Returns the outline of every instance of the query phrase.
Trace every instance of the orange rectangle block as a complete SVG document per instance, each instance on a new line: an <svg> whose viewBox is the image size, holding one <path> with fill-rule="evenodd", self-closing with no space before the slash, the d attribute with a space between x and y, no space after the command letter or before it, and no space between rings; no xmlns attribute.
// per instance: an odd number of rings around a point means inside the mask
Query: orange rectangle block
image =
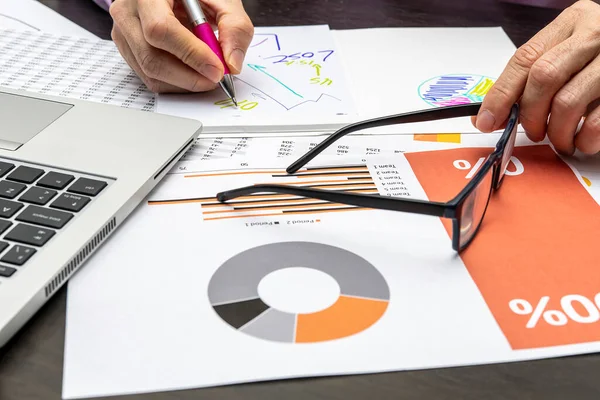
<svg viewBox="0 0 600 400"><path fill-rule="evenodd" d="M417 141L435 142L454 143L461 143L461 133L442 133L440 134L414 134L414 140Z"/></svg>
<svg viewBox="0 0 600 400"><path fill-rule="evenodd" d="M461 255L462 260L503 333L513 349L526 349L588 342L600 340L600 207L581 184L572 170L547 145L516 147L501 189L492 195L480 231L468 248ZM469 167L474 166L481 157L486 157L493 149L471 148L413 153L406 153L407 158L430 200L445 201L457 194L468 182ZM444 225L450 235L450 223L444 220Z"/></svg>

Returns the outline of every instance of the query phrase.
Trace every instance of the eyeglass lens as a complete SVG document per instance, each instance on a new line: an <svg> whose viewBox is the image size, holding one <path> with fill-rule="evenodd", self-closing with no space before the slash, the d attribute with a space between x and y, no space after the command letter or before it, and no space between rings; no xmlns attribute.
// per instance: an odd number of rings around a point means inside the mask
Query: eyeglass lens
<svg viewBox="0 0 600 400"><path fill-rule="evenodd" d="M516 138L516 134L517 126L515 125L511 132L502 157L500 168L500 175L498 178L498 187L503 178L505 174L509 161L512 156L515 142Z"/></svg>
<svg viewBox="0 0 600 400"><path fill-rule="evenodd" d="M459 238L459 246L462 247L469 243L471 239L476 232L483 218L488 202L490 196L493 179L493 168L490 168L486 174L471 193L465 200L462 206L459 219L460 223Z"/></svg>

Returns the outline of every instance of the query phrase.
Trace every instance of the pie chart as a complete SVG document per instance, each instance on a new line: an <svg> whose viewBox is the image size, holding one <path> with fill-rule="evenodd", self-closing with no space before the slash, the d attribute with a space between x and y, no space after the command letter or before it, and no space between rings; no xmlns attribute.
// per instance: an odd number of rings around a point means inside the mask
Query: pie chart
<svg viewBox="0 0 600 400"><path fill-rule="evenodd" d="M345 249L320 243L297 241L299 242L281 242L264 245L245 250L224 262L216 271L209 282L208 293L210 304L220 319L234 329L244 334L267 341L291 343L312 343L336 340L355 335L371 327L384 315L390 300L390 291L387 282L378 270L363 258ZM299 266L325 273L336 281L339 287L339 294L334 303L322 310L307 313L284 311L271 306L260 297L258 287L264 277L279 270L293 268ZM311 286L305 285L307 300L311 295Z"/></svg>

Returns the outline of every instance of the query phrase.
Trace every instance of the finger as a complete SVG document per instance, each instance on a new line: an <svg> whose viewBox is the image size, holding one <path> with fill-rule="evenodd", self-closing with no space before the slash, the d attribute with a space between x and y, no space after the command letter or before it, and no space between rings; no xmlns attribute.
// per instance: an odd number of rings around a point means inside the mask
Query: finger
<svg viewBox="0 0 600 400"><path fill-rule="evenodd" d="M173 14L185 28L191 31L193 30L193 25L189 18L187 11L182 1L175 1L173 5Z"/></svg>
<svg viewBox="0 0 600 400"><path fill-rule="evenodd" d="M228 67L236 74L241 72L246 53L252 41L254 33L254 26L245 11L241 0L222 1L220 0L204 0L205 7L209 10L207 13L214 15L215 20L217 23L219 34L219 38Z"/></svg>
<svg viewBox="0 0 600 400"><path fill-rule="evenodd" d="M145 76L155 81L167 83L172 87L177 87L187 91L198 92L211 90L215 88L216 84L190 68L171 54L162 50L154 48L145 40L139 19L132 17L124 17L119 20L119 30L125 33L124 36L139 68ZM159 84L161 89L165 86ZM148 86L155 86L156 84Z"/></svg>
<svg viewBox="0 0 600 400"><path fill-rule="evenodd" d="M485 97L481 108L477 116L476 127L483 132L491 132L499 128L507 119L513 104L518 101L524 90L531 67L542 55L559 43L568 38L572 33L574 22L574 13L568 9L562 13L550 24L540 31L530 40L518 49L511 58L500 76Z"/></svg>
<svg viewBox="0 0 600 400"><path fill-rule="evenodd" d="M576 136L574 141L575 147L585 154L595 154L600 152L600 107L593 110L585 119L579 132Z"/></svg>
<svg viewBox="0 0 600 400"><path fill-rule="evenodd" d="M143 36L150 45L173 55L191 68L215 83L219 82L223 76L224 68L219 58L203 41L199 39L183 25L179 21L174 14L171 5L165 0L139 0L138 12L140 17Z"/></svg>
<svg viewBox="0 0 600 400"><path fill-rule="evenodd" d="M114 26L111 35L121 54L127 63L147 87L151 91L155 93L182 92L188 92L186 90L155 79L150 78L143 72L125 38L116 26Z"/></svg>
<svg viewBox="0 0 600 400"><path fill-rule="evenodd" d="M135 8L133 3L116 0L112 5L109 11L114 22L111 34L112 40L116 45L124 59L148 88L150 90L156 93L163 92L182 92L186 90L151 78L146 75L138 63L125 37L119 27L123 22L131 19L135 19Z"/></svg>
<svg viewBox="0 0 600 400"><path fill-rule="evenodd" d="M600 97L600 58L597 58L582 70L561 88L555 96L552 102L547 132L548 138L554 146L557 151L568 156L575 151L575 145L574 140L578 125L583 117L586 113L589 105L594 101ZM593 122L587 124L593 127Z"/></svg>
<svg viewBox="0 0 600 400"><path fill-rule="evenodd" d="M598 40L588 40L577 35L573 35L544 54L532 65L520 103L520 122L531 141L542 141L546 134L548 117L551 109L552 100L557 93L572 77L589 63L597 54Z"/></svg>

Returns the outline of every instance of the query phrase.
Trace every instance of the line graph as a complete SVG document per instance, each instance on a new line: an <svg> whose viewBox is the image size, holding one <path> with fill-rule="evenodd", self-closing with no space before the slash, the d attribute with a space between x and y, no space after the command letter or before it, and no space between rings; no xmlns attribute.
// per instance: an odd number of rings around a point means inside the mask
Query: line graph
<svg viewBox="0 0 600 400"><path fill-rule="evenodd" d="M265 70L267 69L267 68L263 66L255 64L248 64L248 67L255 71L258 71L271 78L285 88L294 94L302 98L304 97L293 90L288 86L282 82L277 78Z"/></svg>
<svg viewBox="0 0 600 400"><path fill-rule="evenodd" d="M204 93L184 94L161 94L158 99L157 112L178 116L202 120L207 128L217 127L271 125L300 127L306 125L312 129L315 124L320 125L330 118L333 123L343 120L345 116L357 114L353 96L346 84L346 76L331 33L327 26L311 26L307 27L274 27L256 28L254 38L245 57L242 70L233 77L236 90L237 107L219 88Z"/></svg>
<svg viewBox="0 0 600 400"><path fill-rule="evenodd" d="M330 94L322 93L314 100L306 100L289 107L284 104L280 101L275 98L264 91L243 79L235 75L234 80L241 82L244 84L257 91L268 98L273 101L287 111L289 111L304 104L309 103L316 103L321 102L323 98L327 98L342 102L342 99L336 97ZM253 93L253 95L258 95Z"/></svg>

